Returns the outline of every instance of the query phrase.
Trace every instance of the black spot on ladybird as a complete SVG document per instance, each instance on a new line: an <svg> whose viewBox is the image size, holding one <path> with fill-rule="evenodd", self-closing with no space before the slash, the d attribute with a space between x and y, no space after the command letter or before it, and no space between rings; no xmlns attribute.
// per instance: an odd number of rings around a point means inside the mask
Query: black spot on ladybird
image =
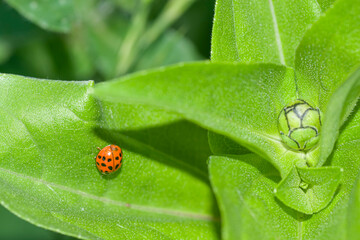
<svg viewBox="0 0 360 240"><path fill-rule="evenodd" d="M99 154L98 158L101 159L101 156Z"/></svg>
<svg viewBox="0 0 360 240"><path fill-rule="evenodd" d="M115 167L116 170L119 166L119 165L118 163Z"/></svg>
<svg viewBox="0 0 360 240"><path fill-rule="evenodd" d="M100 163L102 164L100 165L105 167L107 165L104 163Z"/></svg>
<svg viewBox="0 0 360 240"><path fill-rule="evenodd" d="M114 159L119 160L119 157L118 156Z"/></svg>
<svg viewBox="0 0 360 240"><path fill-rule="evenodd" d="M102 159L104 162L106 160L105 156L103 156Z"/></svg>
<svg viewBox="0 0 360 240"><path fill-rule="evenodd" d="M112 166L108 166L108 169L111 170L113 169Z"/></svg>
<svg viewBox="0 0 360 240"><path fill-rule="evenodd" d="M111 162L112 161L111 158L108 158L108 162Z"/></svg>
<svg viewBox="0 0 360 240"><path fill-rule="evenodd" d="M96 162L97 165L100 165L99 162Z"/></svg>

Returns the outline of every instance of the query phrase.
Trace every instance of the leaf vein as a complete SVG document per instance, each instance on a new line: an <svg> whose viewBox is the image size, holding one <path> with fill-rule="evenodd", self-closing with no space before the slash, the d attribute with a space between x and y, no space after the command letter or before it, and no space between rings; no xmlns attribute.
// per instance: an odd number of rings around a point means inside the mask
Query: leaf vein
<svg viewBox="0 0 360 240"><path fill-rule="evenodd" d="M273 1L272 0L268 0L270 9L273 22L275 37L279 54L280 62L280 63L284 65L286 64L285 61L282 45L281 37L280 36L279 29L276 16L275 14L275 10L273 5Z"/></svg>
<svg viewBox="0 0 360 240"><path fill-rule="evenodd" d="M239 50L237 40L237 36L235 23L235 19L234 4L234 0L231 0L232 8L232 14L233 24L232 24L235 37L235 41L236 51L237 59L240 60L239 56L239 52L238 52Z"/></svg>
<svg viewBox="0 0 360 240"><path fill-rule="evenodd" d="M17 177L32 181L36 183L43 184L49 188L49 186L60 189L60 190L72 193L78 195L82 197L101 202L105 204L109 204L130 209L138 210L139 211L158 214L162 214L171 216L187 218L195 220L206 221L210 221L217 222L220 220L213 216L206 214L188 212L175 210L171 209L156 207L152 207L141 205L135 204L131 204L98 196L76 189L66 186L30 176L12 171L4 168L0 168L0 171Z"/></svg>

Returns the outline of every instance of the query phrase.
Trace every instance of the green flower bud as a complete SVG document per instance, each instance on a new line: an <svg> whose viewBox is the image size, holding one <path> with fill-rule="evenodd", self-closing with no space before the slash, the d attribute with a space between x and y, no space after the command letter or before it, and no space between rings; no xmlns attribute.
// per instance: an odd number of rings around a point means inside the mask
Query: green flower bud
<svg viewBox="0 0 360 240"><path fill-rule="evenodd" d="M303 100L296 100L295 102L285 107L281 112L278 119L278 128L282 139L285 144L289 147L298 150L308 150L312 148L318 142L321 129L321 113L319 108L314 108L307 103Z"/></svg>

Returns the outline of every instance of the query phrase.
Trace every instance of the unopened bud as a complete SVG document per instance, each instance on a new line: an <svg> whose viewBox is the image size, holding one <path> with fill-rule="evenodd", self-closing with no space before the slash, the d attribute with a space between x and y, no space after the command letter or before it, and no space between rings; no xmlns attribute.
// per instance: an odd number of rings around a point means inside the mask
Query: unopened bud
<svg viewBox="0 0 360 240"><path fill-rule="evenodd" d="M281 112L278 119L278 128L280 132L281 137L284 143L291 148L298 150L308 150L314 146L315 146L319 139L319 135L321 130L321 113L319 108L314 108L306 102L302 100L296 100L295 102L285 107Z"/></svg>

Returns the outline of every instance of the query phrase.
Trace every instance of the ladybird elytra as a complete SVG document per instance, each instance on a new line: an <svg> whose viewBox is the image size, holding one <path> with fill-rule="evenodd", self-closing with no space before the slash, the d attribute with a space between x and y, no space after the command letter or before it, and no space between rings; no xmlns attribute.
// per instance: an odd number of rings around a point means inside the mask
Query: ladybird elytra
<svg viewBox="0 0 360 240"><path fill-rule="evenodd" d="M102 149L98 148L100 150L96 157L95 156L96 165L99 171L103 174L109 174L114 172L121 168L122 160L123 153L122 155L122 150L119 146L115 145L108 145Z"/></svg>

